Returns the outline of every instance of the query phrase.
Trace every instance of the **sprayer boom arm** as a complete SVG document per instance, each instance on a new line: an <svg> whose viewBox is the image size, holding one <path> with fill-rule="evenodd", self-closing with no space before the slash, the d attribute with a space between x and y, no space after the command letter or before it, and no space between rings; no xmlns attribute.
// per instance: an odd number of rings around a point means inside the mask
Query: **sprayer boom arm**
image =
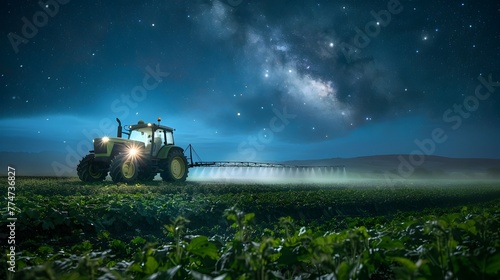
<svg viewBox="0 0 500 280"><path fill-rule="evenodd" d="M190 143L184 151L188 153L186 156L188 160L188 165L191 169L191 167L257 167L280 168L343 168L343 165L330 165L326 166L308 165L295 165L276 163L255 162L229 161L213 161L209 162L205 161L201 161L201 159L194 149ZM199 161L193 161L193 155L195 155Z"/></svg>

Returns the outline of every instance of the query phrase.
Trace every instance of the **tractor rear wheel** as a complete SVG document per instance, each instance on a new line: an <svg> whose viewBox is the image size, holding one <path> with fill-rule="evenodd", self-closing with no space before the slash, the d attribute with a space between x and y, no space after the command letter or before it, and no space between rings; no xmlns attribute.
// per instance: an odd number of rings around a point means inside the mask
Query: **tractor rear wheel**
<svg viewBox="0 0 500 280"><path fill-rule="evenodd" d="M78 176L82 181L87 182L96 182L103 181L107 175L108 172L104 165L104 164L94 161L94 154L90 154L81 159L77 167L77 172Z"/></svg>
<svg viewBox="0 0 500 280"><path fill-rule="evenodd" d="M110 168L110 175L114 183L122 182L129 183L135 182L138 177L139 173L139 167L138 163L136 159L123 154L119 154L111 161Z"/></svg>
<svg viewBox="0 0 500 280"><path fill-rule="evenodd" d="M181 150L176 149L170 151L169 154L163 164L162 163L163 170L160 175L164 181L175 182L184 182L188 175L188 165L187 160L185 156Z"/></svg>

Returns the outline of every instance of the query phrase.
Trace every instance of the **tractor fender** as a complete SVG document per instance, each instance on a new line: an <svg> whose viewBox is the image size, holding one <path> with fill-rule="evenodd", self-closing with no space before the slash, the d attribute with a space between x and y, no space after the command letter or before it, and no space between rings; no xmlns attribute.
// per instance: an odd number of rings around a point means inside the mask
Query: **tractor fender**
<svg viewBox="0 0 500 280"><path fill-rule="evenodd" d="M183 154L184 152L184 150L180 147L172 145L170 146L163 146L158 153L157 156L158 159L165 159L167 158L170 151L173 150L180 150Z"/></svg>

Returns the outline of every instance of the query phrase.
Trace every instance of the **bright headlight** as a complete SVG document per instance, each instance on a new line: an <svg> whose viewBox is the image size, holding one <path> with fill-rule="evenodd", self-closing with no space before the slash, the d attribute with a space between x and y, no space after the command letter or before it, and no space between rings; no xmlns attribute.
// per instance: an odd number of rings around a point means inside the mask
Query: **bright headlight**
<svg viewBox="0 0 500 280"><path fill-rule="evenodd" d="M109 141L109 137L103 137L102 139L102 143L107 143Z"/></svg>
<svg viewBox="0 0 500 280"><path fill-rule="evenodd" d="M128 152L129 156L134 156L138 155L139 152L137 148L130 148Z"/></svg>

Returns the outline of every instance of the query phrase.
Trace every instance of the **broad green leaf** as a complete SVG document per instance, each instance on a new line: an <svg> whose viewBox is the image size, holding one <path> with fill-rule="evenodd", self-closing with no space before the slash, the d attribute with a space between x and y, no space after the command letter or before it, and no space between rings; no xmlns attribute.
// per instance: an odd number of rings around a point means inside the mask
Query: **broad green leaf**
<svg viewBox="0 0 500 280"><path fill-rule="evenodd" d="M28 217L34 219L38 219L40 216L38 211L34 209L28 209L25 211Z"/></svg>
<svg viewBox="0 0 500 280"><path fill-rule="evenodd" d="M141 245L146 243L146 239L143 238L139 236L135 237L132 241L131 239L131 244L136 245Z"/></svg>
<svg viewBox="0 0 500 280"><path fill-rule="evenodd" d="M400 257L393 257L392 260L395 261L400 264L407 270L412 273L417 270L417 265L410 260L406 258Z"/></svg>
<svg viewBox="0 0 500 280"><path fill-rule="evenodd" d="M346 280L350 279L350 272L349 265L345 261L341 263L337 269L337 272L338 280Z"/></svg>
<svg viewBox="0 0 500 280"><path fill-rule="evenodd" d="M500 269L500 252L497 252L495 255L487 259L487 263L484 272L490 274L496 274Z"/></svg>
<svg viewBox="0 0 500 280"><path fill-rule="evenodd" d="M255 216L255 214L253 213L248 213L250 214L246 214L244 218L244 221L247 223L252 222Z"/></svg>
<svg viewBox="0 0 500 280"><path fill-rule="evenodd" d="M193 239L192 239L190 243L188 244L187 249L190 253L203 257L207 256L210 258L215 260L218 259L218 251L216 246L211 242L210 242L206 236L199 236Z"/></svg>
<svg viewBox="0 0 500 280"><path fill-rule="evenodd" d="M143 270L141 266L140 267L139 263L134 263L128 267L128 271L137 272L142 272Z"/></svg>
<svg viewBox="0 0 500 280"><path fill-rule="evenodd" d="M181 267L181 265L177 265L177 266L171 268L166 271L160 271L151 275L146 279L150 280L162 280L177 279L175 276L177 272Z"/></svg>
<svg viewBox="0 0 500 280"><path fill-rule="evenodd" d="M144 265L144 271L146 274L150 274L154 273L157 269L159 265L155 258L151 256L148 256L147 259L146 263Z"/></svg>
<svg viewBox="0 0 500 280"><path fill-rule="evenodd" d="M42 227L44 230L55 229L54 224L53 225L52 221L50 221L44 220L42 224Z"/></svg>

